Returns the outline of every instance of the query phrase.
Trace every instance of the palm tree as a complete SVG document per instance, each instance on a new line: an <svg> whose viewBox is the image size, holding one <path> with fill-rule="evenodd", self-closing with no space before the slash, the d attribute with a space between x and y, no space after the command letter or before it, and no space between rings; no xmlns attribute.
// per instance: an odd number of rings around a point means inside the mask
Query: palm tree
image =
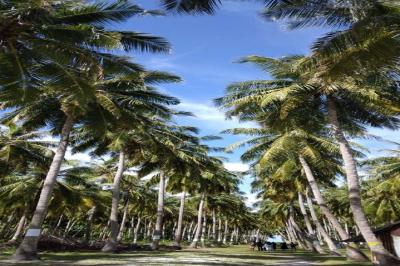
<svg viewBox="0 0 400 266"><path fill-rule="evenodd" d="M236 105L235 109L228 114L235 115L249 107L259 106L265 112L272 111L271 115L277 113L282 118L293 116L297 117L301 108L306 108L305 103L316 108L314 112L310 112L311 117L304 114L303 119L311 119L322 110L328 110L325 114L331 126L331 131L334 135L338 143L344 164L348 185L351 206L355 221L368 242L378 242L370 247L372 251L383 256L382 261L387 254L390 261L391 257L376 238L368 224L361 207L360 188L354 157L354 151L350 148L350 144L344 136L344 130L353 135L360 135L365 134L365 125L393 128L397 128L398 120L396 116L398 109L397 97L394 91L396 86L391 80L385 79L374 73L366 80L359 80L355 78L344 77L340 80L336 79L332 82L321 77L316 78L311 69L306 72L299 71L307 60L300 57L290 57L277 60L269 58L252 56L244 59L243 62L253 62L271 73L275 79L270 81L256 81L234 84L228 89L232 93L227 97L217 101L228 106ZM336 109L340 107L340 117ZM250 112L250 118L255 116Z"/></svg>
<svg viewBox="0 0 400 266"><path fill-rule="evenodd" d="M214 13L216 8L220 6L221 2L221 0L162 0L162 4L165 9L169 11L181 13L201 13L212 14Z"/></svg>

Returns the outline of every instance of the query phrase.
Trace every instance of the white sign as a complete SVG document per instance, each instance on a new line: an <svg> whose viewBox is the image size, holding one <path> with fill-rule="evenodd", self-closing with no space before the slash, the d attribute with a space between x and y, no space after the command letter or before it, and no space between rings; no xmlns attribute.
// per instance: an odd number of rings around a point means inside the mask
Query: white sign
<svg viewBox="0 0 400 266"><path fill-rule="evenodd" d="M40 231L42 230L38 229L28 229L26 233L26 236L31 237L36 237L40 236Z"/></svg>
<svg viewBox="0 0 400 266"><path fill-rule="evenodd" d="M154 235L153 238L153 240L159 240L160 239L160 235Z"/></svg>

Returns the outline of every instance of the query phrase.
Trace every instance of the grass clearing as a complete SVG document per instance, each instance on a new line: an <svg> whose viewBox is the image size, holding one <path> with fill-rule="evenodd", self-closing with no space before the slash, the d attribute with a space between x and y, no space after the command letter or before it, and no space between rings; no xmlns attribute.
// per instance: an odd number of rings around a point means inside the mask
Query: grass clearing
<svg viewBox="0 0 400 266"><path fill-rule="evenodd" d="M248 265L252 266L261 265L332 265L330 266L338 265L360 266L371 265L370 263L360 263L348 262L345 258L326 255L320 255L301 250L295 251L285 251L265 252L251 251L248 246L241 245L224 248L211 248L191 250L192 249L186 249L179 251L151 252L147 251L112 254L106 254L99 252L45 252L41 253L41 262L18 263L14 263L8 260L13 251L11 250L4 252L0 255L0 265Z"/></svg>

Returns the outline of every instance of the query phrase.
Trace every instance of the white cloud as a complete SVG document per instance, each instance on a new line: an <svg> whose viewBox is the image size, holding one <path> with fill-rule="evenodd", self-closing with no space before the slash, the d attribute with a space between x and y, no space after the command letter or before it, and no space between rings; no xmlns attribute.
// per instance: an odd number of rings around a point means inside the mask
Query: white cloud
<svg viewBox="0 0 400 266"><path fill-rule="evenodd" d="M229 120L225 118L224 112L211 104L191 102L191 101L184 100L176 107L180 110L192 112L196 116L190 119L198 120L195 122L204 122L199 127L206 127L220 130L239 127L251 128L258 126L254 123L248 122L241 123L235 118Z"/></svg>
<svg viewBox="0 0 400 266"><path fill-rule="evenodd" d="M228 162L224 163L225 168L230 171L243 172L247 171L249 170L249 166L250 165L239 162Z"/></svg>
<svg viewBox="0 0 400 266"><path fill-rule="evenodd" d="M246 197L245 203L247 207L251 207L252 208L254 203L258 202L260 200L258 199L257 198L257 197L255 193L248 193L247 192Z"/></svg>

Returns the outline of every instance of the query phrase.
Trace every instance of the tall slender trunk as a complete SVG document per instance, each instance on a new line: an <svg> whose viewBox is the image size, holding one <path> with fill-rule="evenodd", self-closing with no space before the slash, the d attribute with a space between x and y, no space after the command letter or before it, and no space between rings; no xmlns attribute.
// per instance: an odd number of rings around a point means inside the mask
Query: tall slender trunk
<svg viewBox="0 0 400 266"><path fill-rule="evenodd" d="M187 224L185 224L184 228L183 226L182 236L181 234L181 239L185 239L185 238L187 231Z"/></svg>
<svg viewBox="0 0 400 266"><path fill-rule="evenodd" d="M306 209L305 209L303 197L301 193L299 191L298 196L298 200L301 212L303 216L308 232L309 236L311 237L314 248L318 253L322 254L324 253L323 249L319 243L319 242L316 236L309 219L308 216Z"/></svg>
<svg viewBox="0 0 400 266"><path fill-rule="evenodd" d="M310 186L315 199L316 199L317 203L325 217L330 220L334 228L338 233L342 241L350 238L339 222L338 220L328 207L321 193L317 183L310 167L305 159L300 154L299 159L306 177ZM349 243L346 247L346 255L348 259L356 261L364 261L368 260L367 256L360 251L354 243Z"/></svg>
<svg viewBox="0 0 400 266"><path fill-rule="evenodd" d="M26 220L26 210L24 210L24 212L20 219L16 228L16 230L13 236L10 240L9 242L16 242L21 236L23 232L25 226Z"/></svg>
<svg viewBox="0 0 400 266"><path fill-rule="evenodd" d="M216 241L216 212L214 207L212 210L212 238L215 243Z"/></svg>
<svg viewBox="0 0 400 266"><path fill-rule="evenodd" d="M63 214L62 213L59 217L59 218L54 228L53 229L51 234L55 235L55 234L57 230L61 224L63 218Z"/></svg>
<svg viewBox="0 0 400 266"><path fill-rule="evenodd" d="M220 212L219 214L218 219L218 238L217 242L220 243L221 243L222 239L222 221L220 216Z"/></svg>
<svg viewBox="0 0 400 266"><path fill-rule="evenodd" d="M228 221L229 220L225 219L224 230L223 240L223 244L225 245L227 241L228 227Z"/></svg>
<svg viewBox="0 0 400 266"><path fill-rule="evenodd" d="M102 252L115 252L117 248L118 241L117 239L119 230L118 215L118 208L120 197L120 184L122 180L125 169L125 155L124 151L120 151L119 155L119 159L118 166L116 174L114 178L112 194L112 202L110 216L109 220L110 224L110 235L104 247L102 248Z"/></svg>
<svg viewBox="0 0 400 266"><path fill-rule="evenodd" d="M204 208L203 213L203 222L202 226L201 241L202 247L205 247L205 239L207 226L207 222L206 211Z"/></svg>
<svg viewBox="0 0 400 266"><path fill-rule="evenodd" d="M141 219L141 218L139 215L137 221L134 231L134 237L133 244L137 244L137 242L139 230Z"/></svg>
<svg viewBox="0 0 400 266"><path fill-rule="evenodd" d="M360 182L356 166L356 162L352 153L351 148L341 128L338 118L335 103L333 97L328 97L327 109L328 109L329 118L334 136L338 142L344 165L344 167L347 179L347 183L349 194L350 207L353 214L354 220L372 253L374 262L379 265L383 265L400 264L400 260L395 257L385 249L381 241L375 236L362 208Z"/></svg>
<svg viewBox="0 0 400 266"><path fill-rule="evenodd" d="M198 210L197 226L195 234L192 242L190 246L192 248L197 248L197 243L199 239L202 228L202 217L204 204L205 198L205 194L204 191L201 195L201 197Z"/></svg>
<svg viewBox="0 0 400 266"><path fill-rule="evenodd" d="M183 216L184 212L185 198L186 192L184 191L182 191L180 204L178 220L177 228L175 231L174 247L175 246L180 247L182 236L182 230Z"/></svg>
<svg viewBox="0 0 400 266"><path fill-rule="evenodd" d="M126 222L128 214L129 200L129 198L126 202L124 207L123 216L119 230L119 232L117 238L117 242L120 242L122 239L126 226Z"/></svg>
<svg viewBox="0 0 400 266"><path fill-rule="evenodd" d="M85 236L84 243L87 244L90 242L91 230L93 222L95 211L96 213L96 205L89 210L88 215L87 222L85 230Z"/></svg>
<svg viewBox="0 0 400 266"><path fill-rule="evenodd" d="M152 250L157 250L159 246L159 242L161 237L161 231L163 227L164 204L165 181L165 177L163 172L161 171L159 175L159 185L158 198L157 213L157 217L155 226L155 230L153 236L153 240L151 246Z"/></svg>
<svg viewBox="0 0 400 266"><path fill-rule="evenodd" d="M336 245L334 243L319 221L314 209L312 201L310 197L306 193L307 203L308 207L310 211L312 219L315 225L318 229L328 246L329 250L336 255L340 255L337 251Z"/></svg>
<svg viewBox="0 0 400 266"><path fill-rule="evenodd" d="M13 259L18 261L29 260L33 260L37 259L37 246L40 236L42 224L47 214L48 207L60 168L65 156L68 145L70 133L72 129L74 121L73 116L67 114L66 119L62 128L59 144L54 156L48 172L44 181L40 194L39 199L30 224L22 242L14 254Z"/></svg>
<svg viewBox="0 0 400 266"><path fill-rule="evenodd" d="M187 236L187 241L189 241L190 243L191 239L193 225L193 221L191 221L188 231Z"/></svg>
<svg viewBox="0 0 400 266"><path fill-rule="evenodd" d="M309 238L298 225L295 220L294 217L293 212L294 214L293 207L293 206L290 207L289 216L289 222L294 230L295 234L299 235L298 236L299 242L303 242L307 250L315 251L312 241L313 240Z"/></svg>

